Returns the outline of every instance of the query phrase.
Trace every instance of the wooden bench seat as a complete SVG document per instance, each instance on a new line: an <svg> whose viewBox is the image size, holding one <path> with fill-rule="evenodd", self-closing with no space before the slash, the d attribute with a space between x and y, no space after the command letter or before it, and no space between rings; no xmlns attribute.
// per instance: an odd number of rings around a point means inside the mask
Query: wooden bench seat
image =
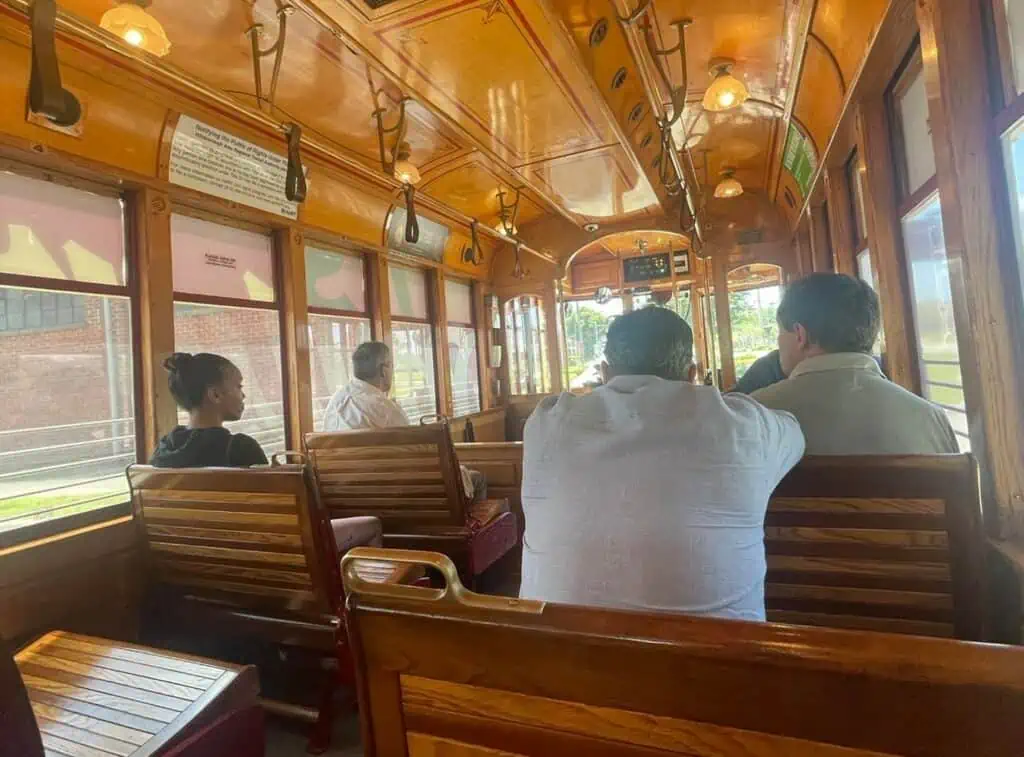
<svg viewBox="0 0 1024 757"><path fill-rule="evenodd" d="M316 722L310 747L321 752L329 742L333 694L339 683L351 684L351 664L343 620L344 601L337 547L324 509L320 506L307 469L300 464L248 469L164 469L138 465L128 468L133 504L144 547L148 586L147 606L154 628L181 628L188 634L236 634L257 637L272 643L307 648L335 662L336 672L325 681L319 709L304 714ZM389 581L412 580L407 569L384 563L366 566L368 580Z"/></svg>
<svg viewBox="0 0 1024 757"><path fill-rule="evenodd" d="M927 456L809 456L797 465L773 493L766 520L766 549L768 560L766 600L769 618L782 622L984 640L988 638L984 539L976 464L970 455ZM500 494L521 488L523 443L455 445L461 460L484 472Z"/></svg>
<svg viewBox="0 0 1024 757"><path fill-rule="evenodd" d="M520 519L505 500L495 499L473 503L464 491L458 459L446 423L418 426L307 435L306 446L320 498L332 518L372 515L382 520L385 547L427 549L443 552L454 560L466 582L471 584L489 567L519 544Z"/></svg>
<svg viewBox="0 0 1024 757"><path fill-rule="evenodd" d="M357 665L365 754L369 757L584 755L590 757L678 755L692 757L1019 757L1024 740L1024 649L897 635L564 606L472 594L460 586L453 566L441 555L392 553L391 559L421 561L438 569L449 583L439 590L366 584L354 570L360 558L388 559L386 551L354 549L342 565L349 598L349 621Z"/></svg>
<svg viewBox="0 0 1024 757"><path fill-rule="evenodd" d="M220 717L255 707L259 690L256 669L144 647L54 630L30 644L15 655L15 661L40 734L43 751L37 753L39 757L147 757L164 754L175 745L193 737ZM14 737L14 724L0 715L0 741ZM16 757L37 757L28 746ZM232 754L242 755L238 741L231 742ZM260 746L261 733L249 740ZM261 752L249 751L243 754L252 757Z"/></svg>

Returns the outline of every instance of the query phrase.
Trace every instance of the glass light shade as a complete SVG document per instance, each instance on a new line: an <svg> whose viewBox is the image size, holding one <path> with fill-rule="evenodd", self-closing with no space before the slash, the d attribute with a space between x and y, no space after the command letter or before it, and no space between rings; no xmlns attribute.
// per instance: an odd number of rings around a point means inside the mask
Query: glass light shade
<svg viewBox="0 0 1024 757"><path fill-rule="evenodd" d="M728 110L742 105L749 97L749 93L744 83L730 73L727 69L723 68L716 75L710 86L706 91L703 100L703 106L706 110L716 112Z"/></svg>
<svg viewBox="0 0 1024 757"><path fill-rule="evenodd" d="M131 2L122 2L103 14L100 23L101 28L121 38L129 44L159 57L165 56L170 52L171 44L163 27L156 19L143 8Z"/></svg>
<svg viewBox="0 0 1024 757"><path fill-rule="evenodd" d="M737 197L744 193L744 189L741 182L731 176L727 176L716 187L714 193L715 198L725 199Z"/></svg>
<svg viewBox="0 0 1024 757"><path fill-rule="evenodd" d="M394 165L394 177L404 184L415 185L421 180L421 174L415 165L407 159L398 159Z"/></svg>

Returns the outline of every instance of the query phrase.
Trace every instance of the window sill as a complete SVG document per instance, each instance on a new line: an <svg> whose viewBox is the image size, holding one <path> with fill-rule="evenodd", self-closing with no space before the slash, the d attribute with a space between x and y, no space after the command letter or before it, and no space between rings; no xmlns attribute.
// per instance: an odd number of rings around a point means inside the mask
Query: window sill
<svg viewBox="0 0 1024 757"><path fill-rule="evenodd" d="M6 531L0 532L0 550L18 546L64 533L114 520L132 514L131 503L127 502L108 505L91 510L35 523Z"/></svg>

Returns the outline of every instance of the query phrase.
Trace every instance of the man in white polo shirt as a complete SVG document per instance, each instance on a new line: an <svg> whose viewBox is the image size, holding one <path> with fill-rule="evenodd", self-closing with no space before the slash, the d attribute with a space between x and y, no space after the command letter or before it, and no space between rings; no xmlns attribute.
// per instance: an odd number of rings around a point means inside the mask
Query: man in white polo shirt
<svg viewBox="0 0 1024 757"><path fill-rule="evenodd" d="M525 426L523 498L526 526L521 597L564 603L681 612L763 621L765 572L764 521L769 494L803 455L804 440L797 421L788 413L769 410L744 395L721 395L716 388L693 385L692 333L685 321L668 309L651 307L619 317L608 330L604 385L585 397L568 394L543 400Z"/></svg>

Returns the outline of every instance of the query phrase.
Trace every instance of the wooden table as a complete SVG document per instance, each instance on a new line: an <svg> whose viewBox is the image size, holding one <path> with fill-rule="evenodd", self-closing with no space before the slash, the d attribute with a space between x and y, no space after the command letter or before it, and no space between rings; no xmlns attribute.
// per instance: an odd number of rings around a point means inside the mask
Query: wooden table
<svg viewBox="0 0 1024 757"><path fill-rule="evenodd" d="M211 721L236 708L257 703L258 677L254 668L55 630L32 643L15 656L40 730L47 757L148 757L160 754Z"/></svg>

